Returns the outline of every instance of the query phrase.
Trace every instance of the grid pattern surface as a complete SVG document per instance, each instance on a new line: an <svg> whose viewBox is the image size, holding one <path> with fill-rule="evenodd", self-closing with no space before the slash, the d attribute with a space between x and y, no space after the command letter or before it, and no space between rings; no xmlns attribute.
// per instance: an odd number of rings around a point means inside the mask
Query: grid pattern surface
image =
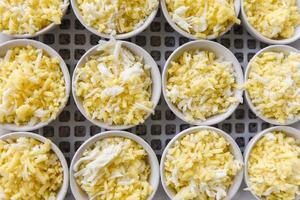
<svg viewBox="0 0 300 200"><path fill-rule="evenodd" d="M40 134L54 141L62 151L66 157L69 164L75 151L79 148L82 143L92 136L105 130L93 125L84 118L77 108L71 96L67 106L55 122L35 132ZM62 57L66 62L70 71L71 75L77 62L86 51L98 43L101 38L88 32L80 23L69 8L67 13L63 20L61 25L51 32L34 39L41 41L57 50ZM162 97L153 115L143 124L129 130L128 131L135 133L143 138L149 143L156 153L159 159L166 145L176 134L190 126L177 118L167 106ZM165 20L160 10L153 22L147 30L135 37L129 39L128 41L135 43L147 50L152 56L162 70L167 57L178 47L190 40L181 36L172 29ZM242 150L254 134L261 130L269 127L270 125L261 121L250 111L247 105L244 104L239 106L235 113L223 122L214 126L223 130L232 136L238 144ZM253 38L240 26L234 26L231 31L215 41L220 43L231 50L244 68L255 53L267 45L257 41ZM156 199L167 199L160 188ZM69 191L67 198L69 200L74 199Z"/></svg>

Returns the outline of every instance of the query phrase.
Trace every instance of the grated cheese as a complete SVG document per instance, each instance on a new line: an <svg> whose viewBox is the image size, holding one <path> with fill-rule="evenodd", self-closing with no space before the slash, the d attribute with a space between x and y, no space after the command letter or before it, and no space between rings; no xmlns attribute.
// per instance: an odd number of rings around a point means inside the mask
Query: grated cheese
<svg viewBox="0 0 300 200"><path fill-rule="evenodd" d="M296 0L244 0L244 9L247 16L247 19L252 26L259 32L264 36L271 39L276 39L276 40L289 38L293 36L295 32L295 28L300 24L300 13L299 13Z"/></svg>
<svg viewBox="0 0 300 200"><path fill-rule="evenodd" d="M199 38L206 38L212 35L216 37L222 34L227 28L233 24L240 24L240 20L235 16L237 16L234 5L234 0L166 0L167 9L170 14L172 19L180 28L189 33Z"/></svg>
<svg viewBox="0 0 300 200"><path fill-rule="evenodd" d="M159 0L136 0L132 1L120 0L104 0L100 1L94 0L77 0L78 7L85 22L90 26L96 29L101 33L112 35L127 33L132 31L136 29L142 25L150 14L157 10L159 4Z"/></svg>
<svg viewBox="0 0 300 200"><path fill-rule="evenodd" d="M84 152L82 156L74 165L74 175L78 184L88 195L90 199L97 200L109 199L128 200L145 200L152 194L153 189L149 182L151 170L148 160L147 152L136 142L130 139L118 137L110 137L98 141L86 150Z"/></svg>
<svg viewBox="0 0 300 200"><path fill-rule="evenodd" d="M286 55L281 52L265 52L254 58L251 63L248 79L246 82L245 87L254 106L257 111L266 118L278 120L280 123L284 123L288 120L292 120L300 115L300 70L299 66L300 58L300 53L293 53Z"/></svg>
<svg viewBox="0 0 300 200"><path fill-rule="evenodd" d="M65 81L61 70L59 61L57 58L51 57L41 49L37 49L32 46L25 46L21 47L15 47L7 51L6 55L0 59L0 124L12 123L18 125L34 125L40 122L44 122L56 118L57 114L60 110L67 100L66 95L66 90Z"/></svg>
<svg viewBox="0 0 300 200"><path fill-rule="evenodd" d="M57 194L61 187L63 182L63 170L60 162L57 156L51 149L51 145L50 141L43 143L31 138L23 137L15 139L0 140L0 199L5 200L37 200L46 199L44 200L56 199Z"/></svg>
<svg viewBox="0 0 300 200"><path fill-rule="evenodd" d="M233 183L234 178L242 168L242 162L235 159L230 150L230 145L225 138L221 136L217 133L211 130L202 130L200 131L191 133L176 141L167 152L164 169L164 174L167 186L174 190L176 194L173 200L194 200L198 199L205 200L209 200L213 199L220 200L226 198L228 190Z"/></svg>
<svg viewBox="0 0 300 200"><path fill-rule="evenodd" d="M123 42L112 40L99 48L97 54L88 58L87 62L76 70L76 94L82 103L87 115L94 119L102 121L111 125L136 125L145 121L145 118L149 112L153 112L153 103L151 100L151 84L152 86L151 74L149 66L145 65L142 59L126 48L121 46Z"/></svg>
<svg viewBox="0 0 300 200"><path fill-rule="evenodd" d="M294 200L296 195L300 195L300 150L299 143L293 137L287 136L285 132L281 131L274 131L268 133L257 142L250 153L248 163L248 172L250 185L250 189L259 197L268 200Z"/></svg>
<svg viewBox="0 0 300 200"><path fill-rule="evenodd" d="M177 60L172 62L167 72L168 74L166 90L166 96L185 116L188 121L200 120L204 121L208 118L220 114L225 113L231 104L235 103L239 100L235 97L234 90L238 87L234 75L234 71L232 63L224 61L223 58L216 58L216 55L212 52L196 50L191 50L183 53Z"/></svg>
<svg viewBox="0 0 300 200"><path fill-rule="evenodd" d="M34 34L39 31L46 27L52 23L57 24L61 24L61 19L63 15L63 10L65 10L66 6L62 0L14 0L0 0L0 31L9 34Z"/></svg>

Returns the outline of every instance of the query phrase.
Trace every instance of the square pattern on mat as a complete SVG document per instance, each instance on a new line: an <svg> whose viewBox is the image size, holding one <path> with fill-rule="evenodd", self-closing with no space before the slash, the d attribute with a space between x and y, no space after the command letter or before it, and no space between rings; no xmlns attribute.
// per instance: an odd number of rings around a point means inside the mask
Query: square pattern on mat
<svg viewBox="0 0 300 200"><path fill-rule="evenodd" d="M41 129L34 131L52 140L57 144L64 154L69 165L75 151L79 148L82 143L92 136L105 130L94 125L87 121L77 108L72 97L70 97L68 104L56 121ZM73 70L76 64L81 57L87 50L96 45L101 38L91 33L84 28L76 18L70 7L60 26L54 30L35 39L41 41L57 50L62 57L66 61L72 77ZM159 160L165 147L172 138L179 132L190 127L190 125L178 119L170 110L161 96L161 99L153 115L143 124L129 130L128 131L135 133L145 139L152 147L156 153ZM190 40L181 36L172 29L166 21L160 9L156 17L151 25L143 32L137 36L126 40L137 44L150 53L159 66L161 71L166 60L176 48ZM268 128L270 125L257 118L244 103L236 110L234 114L223 122L214 126L223 130L232 136L243 151L248 142L258 131ZM231 31L215 41L230 49L235 55L244 69L249 61L258 50L267 46L267 45L259 42L250 36L242 26L234 26ZM69 190L67 200L74 199ZM161 196L156 199L166 199Z"/></svg>

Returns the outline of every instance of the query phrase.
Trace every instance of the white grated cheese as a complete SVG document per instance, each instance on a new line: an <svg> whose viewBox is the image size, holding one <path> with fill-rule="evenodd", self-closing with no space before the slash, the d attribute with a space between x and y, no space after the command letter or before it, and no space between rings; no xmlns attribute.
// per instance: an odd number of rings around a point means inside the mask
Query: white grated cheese
<svg viewBox="0 0 300 200"><path fill-rule="evenodd" d="M153 112L153 104L151 100L151 88L152 84L151 75L151 68L143 63L142 58L135 55L129 50L123 47L122 46L122 42L120 42L113 39L98 48L98 53L88 58L87 62L76 70L76 94L80 99L82 101L84 108L88 115L94 119L103 121L112 125L129 125L133 124L135 125L144 122L147 115Z"/></svg>
<svg viewBox="0 0 300 200"><path fill-rule="evenodd" d="M62 70L61 71L59 60L51 57L45 52L32 46L26 46L22 47L15 47L9 50L4 58L0 58L0 111L0 124L9 123L19 125L29 124L34 125L40 122L44 122L49 120L55 118L61 107L67 100L65 81Z"/></svg>
<svg viewBox="0 0 300 200"><path fill-rule="evenodd" d="M60 162L57 156L52 150L50 141L43 143L31 138L23 137L15 139L0 140L0 172L1 176L0 181L0 200L17 200L56 199L57 194L61 187L63 182L63 170Z"/></svg>
<svg viewBox="0 0 300 200"><path fill-rule="evenodd" d="M96 29L101 33L112 35L121 34L130 32L139 27L143 25L145 21L148 17L152 13L158 8L159 2L158 0L140 0L130 1L120 0L116 1L106 0L101 0L100 2L97 0L77 0L78 7L80 11L85 22L90 26Z"/></svg>
<svg viewBox="0 0 300 200"><path fill-rule="evenodd" d="M300 54L295 54L285 55L280 52L265 52L254 58L251 63L248 79L246 82L245 87L256 110L264 117L277 120L282 123L284 123L289 119L294 119L300 115L300 93L297 92L300 85L300 74L297 66L300 61Z"/></svg>
<svg viewBox="0 0 300 200"><path fill-rule="evenodd" d="M295 0L244 0L244 9L247 16L247 19L252 26L259 32L263 35L268 38L277 40L289 38L293 36L295 32L296 27L300 24L300 14L298 10L297 1Z"/></svg>
<svg viewBox="0 0 300 200"><path fill-rule="evenodd" d="M268 133L257 142L251 151L248 160L248 175L250 184L248 190L251 190L260 198L268 200L294 200L296 195L299 195L300 191L300 152L299 141L297 141L293 138L289 136L284 132L280 131L275 131Z"/></svg>
<svg viewBox="0 0 300 200"><path fill-rule="evenodd" d="M167 186L175 192L174 200L188 200L197 199L206 200L213 199L220 200L226 198L228 190L232 184L236 175L242 170L242 162L235 159L230 150L230 144L221 136L215 132L208 130L203 130L191 133L176 141L168 150L164 164L164 172L163 176L165 176Z"/></svg>
<svg viewBox="0 0 300 200"><path fill-rule="evenodd" d="M85 151L80 159L75 164L73 169L75 174L76 181L81 188L87 193L90 198L96 200L108 199L129 200L129 199L136 200L134 199L146 200L152 194L153 189L149 182L149 178L151 170L148 161L148 156L143 147L136 143L136 142L126 138L116 137L111 137L109 138L105 138L98 141Z"/></svg>
<svg viewBox="0 0 300 200"><path fill-rule="evenodd" d="M33 34L41 30L46 27L52 23L57 24L61 24L61 19L63 15L63 11L68 4L64 4L63 0L50 0L52 1L44 0L35 1L33 0L0 0L0 31L9 34Z"/></svg>
<svg viewBox="0 0 300 200"><path fill-rule="evenodd" d="M170 14L172 19L180 28L189 33L199 38L206 38L209 36L218 36L224 32L227 28L233 24L239 24L240 20L237 18L236 14L233 0L225 0L221 1L215 0L205 0L207 1L191 0L187 1L181 0L166 0L167 8ZM195 9L195 5L197 5L197 9Z"/></svg>
<svg viewBox="0 0 300 200"><path fill-rule="evenodd" d="M200 120L204 121L210 117L224 113L234 103L238 102L241 99L235 98L235 90L238 89L232 63L227 62L216 57L214 53L206 51L191 50L185 52L176 60L171 63L168 69L166 92L167 97L185 116L187 120L191 121Z"/></svg>

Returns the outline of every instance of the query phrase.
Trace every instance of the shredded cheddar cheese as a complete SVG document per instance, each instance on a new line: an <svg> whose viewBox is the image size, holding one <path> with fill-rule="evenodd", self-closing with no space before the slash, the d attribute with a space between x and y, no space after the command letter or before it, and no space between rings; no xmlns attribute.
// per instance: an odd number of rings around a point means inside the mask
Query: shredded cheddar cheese
<svg viewBox="0 0 300 200"><path fill-rule="evenodd" d="M235 177L242 168L242 161L237 161L230 151L230 145L226 139L217 133L211 130L202 130L200 131L191 133L176 141L170 148L167 153L166 157L163 176L165 176L167 186L175 192L176 194L173 200L194 200L198 199L205 200L210 200L214 199L219 200L224 199L227 195L228 190L232 184Z"/></svg>
<svg viewBox="0 0 300 200"><path fill-rule="evenodd" d="M118 137L111 137L109 138L101 139L84 151L83 155L75 164L73 170L75 171L74 175L78 184L88 195L90 199L97 200L111 199L126 200L146 200L152 194L153 189L149 182L151 170L148 160L148 155L141 145L130 139Z"/></svg>
<svg viewBox="0 0 300 200"><path fill-rule="evenodd" d="M300 60L300 53L291 53L287 55L282 52L265 52L253 59L250 65L248 79L246 82L245 87L248 93L252 103L257 111L264 117L277 120L281 123L284 123L288 120L292 120L300 115L300 70L299 66Z"/></svg>
<svg viewBox="0 0 300 200"><path fill-rule="evenodd" d="M294 200L296 195L300 195L300 150L299 141L296 141L293 137L287 136L285 132L281 131L275 131L268 133L257 142L250 153L248 163L248 173L250 185L250 189L259 197L268 200Z"/></svg>
<svg viewBox="0 0 300 200"><path fill-rule="evenodd" d="M216 55L212 52L196 50L191 50L183 53L177 60L172 62L167 72L167 77L166 96L185 116L187 120L191 121L200 120L204 121L208 118L220 114L225 113L231 104L237 102L238 100L235 96L234 92L237 87L237 84L234 75L234 70L232 63L224 61L223 58L216 58Z"/></svg>
<svg viewBox="0 0 300 200"><path fill-rule="evenodd" d="M0 57L0 124L12 123L18 125L34 125L40 122L44 122L56 118L57 114L67 101L66 89L64 77L60 67L59 59L50 56L41 49L37 49L32 46L24 46L20 47L15 47L7 51L4 57Z"/></svg>
<svg viewBox="0 0 300 200"><path fill-rule="evenodd" d="M23 137L15 139L0 140L0 200L55 200L58 192L62 186L63 180L63 171L62 166L56 154L52 150L50 141L43 143L31 138Z"/></svg>
<svg viewBox="0 0 300 200"><path fill-rule="evenodd" d="M112 35L127 33L132 31L142 26L145 21L148 17L152 13L157 10L159 4L159 0L112 0L104 0L100 1L94 0L77 0L78 7L80 11L84 21L90 26L94 28L101 33Z"/></svg>
<svg viewBox="0 0 300 200"><path fill-rule="evenodd" d="M85 64L76 70L76 78L75 82L76 86L76 94L82 103L87 115L94 119L102 121L111 125L136 125L144 122L147 115L151 112L153 112L153 103L151 100L151 91L152 81L151 77L150 66L144 64L142 59L123 46L121 41L112 40L101 46L96 55L90 56Z"/></svg>
<svg viewBox="0 0 300 200"><path fill-rule="evenodd" d="M61 24L61 19L63 15L63 10L65 10L67 5L64 4L63 0L10 0L0 0L0 31L9 34L21 34L19 35L28 34L33 34L41 30L46 27L52 23L57 24Z"/></svg>
<svg viewBox="0 0 300 200"><path fill-rule="evenodd" d="M222 34L230 26L234 24L238 24L241 22L237 17L234 4L234 0L166 0L166 5L169 12L173 21L182 29L187 32L199 38L206 38L209 36L214 36L216 37Z"/></svg>
<svg viewBox="0 0 300 200"><path fill-rule="evenodd" d="M295 32L296 27L300 24L300 13L299 13L296 0L244 0L244 8L247 18L248 22L260 33L264 36L268 38L277 40L289 38L293 36Z"/></svg>

